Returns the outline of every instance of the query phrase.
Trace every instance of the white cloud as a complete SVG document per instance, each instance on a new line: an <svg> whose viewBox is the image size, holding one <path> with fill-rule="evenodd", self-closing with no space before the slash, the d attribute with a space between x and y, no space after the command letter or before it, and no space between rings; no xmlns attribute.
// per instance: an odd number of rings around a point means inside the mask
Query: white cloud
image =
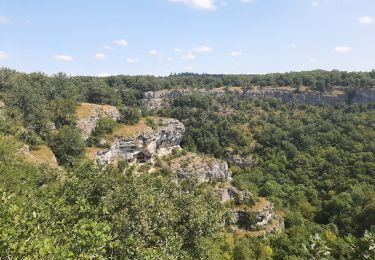
<svg viewBox="0 0 375 260"><path fill-rule="evenodd" d="M139 59L137 58L129 58L128 57L127 62L132 64L140 62L139 61Z"/></svg>
<svg viewBox="0 0 375 260"><path fill-rule="evenodd" d="M255 2L255 0L240 0L244 3L248 3Z"/></svg>
<svg viewBox="0 0 375 260"><path fill-rule="evenodd" d="M208 46L203 46L199 47L193 48L193 52L201 53L205 53L212 52L213 50L213 48Z"/></svg>
<svg viewBox="0 0 375 260"><path fill-rule="evenodd" d="M112 75L106 72L104 72L102 73L97 74L98 77L108 77Z"/></svg>
<svg viewBox="0 0 375 260"><path fill-rule="evenodd" d="M363 25L370 25L375 23L375 17L368 16L364 16L362 17L361 17L358 19L360 24Z"/></svg>
<svg viewBox="0 0 375 260"><path fill-rule="evenodd" d="M347 46L339 46L334 49L334 50L339 53L348 53L352 51L352 48Z"/></svg>
<svg viewBox="0 0 375 260"><path fill-rule="evenodd" d="M102 53L97 53L96 55L95 53L95 58L98 59L105 59L106 57L106 55Z"/></svg>
<svg viewBox="0 0 375 260"><path fill-rule="evenodd" d="M190 53L188 54L187 54L183 56L182 55L182 60L193 60L197 57L196 56Z"/></svg>
<svg viewBox="0 0 375 260"><path fill-rule="evenodd" d="M231 56L241 56L244 54L242 52L238 51L233 51L229 53Z"/></svg>
<svg viewBox="0 0 375 260"><path fill-rule="evenodd" d="M5 16L0 16L0 25L3 24L8 24L9 23L9 19Z"/></svg>
<svg viewBox="0 0 375 260"><path fill-rule="evenodd" d="M216 9L215 2L214 0L168 0L171 2L176 2L184 4L189 7L192 8L202 10L214 10Z"/></svg>
<svg viewBox="0 0 375 260"><path fill-rule="evenodd" d="M169 57L168 56L167 61L171 61L170 62L174 60L173 58Z"/></svg>
<svg viewBox="0 0 375 260"><path fill-rule="evenodd" d="M160 56L160 53L158 51L154 50L150 50L148 53L149 55L154 56Z"/></svg>
<svg viewBox="0 0 375 260"><path fill-rule="evenodd" d="M114 44L124 47L127 47L128 46L128 42L127 41L123 39L118 39L120 40L116 40L115 39Z"/></svg>
<svg viewBox="0 0 375 260"><path fill-rule="evenodd" d="M8 54L4 53L6 52L0 51L0 60L4 60L9 58Z"/></svg>
<svg viewBox="0 0 375 260"><path fill-rule="evenodd" d="M54 59L62 61L71 61L73 60L72 56L67 55L63 54L59 55L57 55L53 56Z"/></svg>
<svg viewBox="0 0 375 260"><path fill-rule="evenodd" d="M185 67L185 70L188 71L192 71L193 69L193 67L189 66Z"/></svg>
<svg viewBox="0 0 375 260"><path fill-rule="evenodd" d="M181 53L183 51L179 48L174 48L174 51L177 53Z"/></svg>
<svg viewBox="0 0 375 260"><path fill-rule="evenodd" d="M106 45L99 48L101 50L110 50L113 48L111 47L112 46Z"/></svg>

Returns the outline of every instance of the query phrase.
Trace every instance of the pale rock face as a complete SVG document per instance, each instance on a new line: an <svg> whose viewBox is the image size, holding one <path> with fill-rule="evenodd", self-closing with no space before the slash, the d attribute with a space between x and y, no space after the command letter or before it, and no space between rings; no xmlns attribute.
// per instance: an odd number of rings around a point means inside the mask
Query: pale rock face
<svg viewBox="0 0 375 260"><path fill-rule="evenodd" d="M201 182L222 182L231 180L231 173L226 162L218 159L210 158L202 156L195 154L190 153L176 159L171 162L171 169L176 172L179 177L196 177Z"/></svg>
<svg viewBox="0 0 375 260"><path fill-rule="evenodd" d="M228 185L224 187L219 189L219 194L221 197L222 204L232 200L235 201L240 201L251 198L250 197L251 193L247 191L241 191L231 185Z"/></svg>
<svg viewBox="0 0 375 260"><path fill-rule="evenodd" d="M258 90L250 90L244 93L246 96L251 98L262 97L272 97L280 99L285 103L292 102L303 103L311 105L343 105L347 104L348 100L348 94L342 94L331 96L333 95L329 95L318 93L295 93L288 91L281 90L274 88L265 88Z"/></svg>
<svg viewBox="0 0 375 260"><path fill-rule="evenodd" d="M222 203L225 203L231 200L237 200L240 194L240 191L236 188L232 186L228 186L219 190L219 192L221 196Z"/></svg>
<svg viewBox="0 0 375 260"><path fill-rule="evenodd" d="M247 214L251 213L254 217L253 221L250 225L248 230L255 231L264 231L258 234L254 234L255 236L264 235L271 232L276 231L282 232L284 229L284 219L275 212L274 205L264 198L260 198L256 205L249 210L241 209L234 209L232 222L235 224L241 222L241 220L247 221Z"/></svg>
<svg viewBox="0 0 375 260"><path fill-rule="evenodd" d="M4 102L0 100L0 109L4 108L5 107L5 103Z"/></svg>
<svg viewBox="0 0 375 260"><path fill-rule="evenodd" d="M227 90L220 88L208 90L202 89L187 89L167 90L153 91L145 92L142 101L146 108L156 110L168 107L168 100L181 95L195 93L205 95L211 94L219 96L228 93L237 93L249 98L268 97L280 99L285 103L293 102L314 105L322 105L327 106L344 105L352 103L357 104L365 104L375 102L375 88L362 88L354 90L352 93L341 93L334 95L330 95L329 93L307 92L301 92L299 93L271 87L267 87L255 90Z"/></svg>
<svg viewBox="0 0 375 260"><path fill-rule="evenodd" d="M175 90L166 90L152 91L146 92L143 94L143 98L141 101L142 103L147 109L152 110L159 110L165 108L169 106L169 100L172 98L183 95L189 93L193 90L185 89L177 89Z"/></svg>
<svg viewBox="0 0 375 260"><path fill-rule="evenodd" d="M375 88L368 89L364 88L363 88L356 90L351 100L352 103L357 104L363 104L375 102Z"/></svg>
<svg viewBox="0 0 375 260"><path fill-rule="evenodd" d="M95 129L98 119L102 117L110 118L116 121L120 119L120 114L119 110L115 107L114 106L102 105L83 103L82 106L86 106L90 111L90 113L89 114L85 116L80 118L77 123L77 126L82 132L84 140L87 140Z"/></svg>
<svg viewBox="0 0 375 260"><path fill-rule="evenodd" d="M97 154L97 162L100 164L111 164L116 163L121 160L125 160L132 164L133 162L140 163L151 163L153 155L165 156L171 153L173 149L178 148L185 131L185 128L183 124L177 120L173 119L160 119L163 124L154 130L148 130L137 135L139 136L127 138L117 138L112 144L110 148Z"/></svg>
<svg viewBox="0 0 375 260"><path fill-rule="evenodd" d="M227 158L228 161L235 165L239 167L250 167L254 165L255 165L256 161L249 156L245 156L238 154L229 152Z"/></svg>
<svg viewBox="0 0 375 260"><path fill-rule="evenodd" d="M164 108L163 103L163 99L157 98L153 98L149 99L142 99L141 101L144 107L145 107L150 110L159 110L163 108Z"/></svg>

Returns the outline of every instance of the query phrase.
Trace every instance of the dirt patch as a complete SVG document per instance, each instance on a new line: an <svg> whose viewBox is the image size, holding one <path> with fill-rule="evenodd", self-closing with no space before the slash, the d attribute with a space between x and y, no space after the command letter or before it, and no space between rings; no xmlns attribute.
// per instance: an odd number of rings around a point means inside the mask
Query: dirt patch
<svg viewBox="0 0 375 260"><path fill-rule="evenodd" d="M58 167L58 165L55 157L51 149L46 145L41 145L36 149L24 154L25 159L30 162L38 164L42 164L44 163L49 165L50 166L54 167Z"/></svg>
<svg viewBox="0 0 375 260"><path fill-rule="evenodd" d="M114 107L109 105L101 105L89 103L81 103L76 109L76 114L79 119L83 118L87 118L93 116L97 113L97 110L99 110L103 111L104 114L109 111L112 111Z"/></svg>
<svg viewBox="0 0 375 260"><path fill-rule="evenodd" d="M103 150L102 148L92 147L87 147L86 152L86 158L90 160L95 160L98 152L102 151Z"/></svg>
<svg viewBox="0 0 375 260"><path fill-rule="evenodd" d="M114 128L112 136L120 138L123 137L127 137L125 138L132 137L136 137L140 135L141 133L153 130L148 126L147 126L145 118L142 118L137 124L131 125L120 124Z"/></svg>

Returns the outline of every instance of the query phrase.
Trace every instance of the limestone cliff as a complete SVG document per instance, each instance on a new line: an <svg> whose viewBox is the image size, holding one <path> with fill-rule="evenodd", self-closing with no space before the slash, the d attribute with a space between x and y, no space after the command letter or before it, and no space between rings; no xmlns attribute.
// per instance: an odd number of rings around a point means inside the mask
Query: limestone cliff
<svg viewBox="0 0 375 260"><path fill-rule="evenodd" d="M157 127L154 129L146 125L144 125L130 136L131 135L124 135L118 134L111 143L110 148L97 152L96 157L96 161L100 164L111 164L116 163L121 160L125 160L131 163L145 163L152 162L152 155L158 155L163 156L171 153L174 148L178 148L181 140L185 131L185 128L183 124L177 120L161 118L156 120Z"/></svg>
<svg viewBox="0 0 375 260"><path fill-rule="evenodd" d="M244 206L242 207L238 207L233 209L233 217L232 222L234 231L238 233L245 233L251 236L263 236L274 231L278 232L282 232L284 229L284 220L280 213L276 212L274 208L274 205L265 198L259 198L255 205L251 207Z"/></svg>
<svg viewBox="0 0 375 260"><path fill-rule="evenodd" d="M82 132L84 140L88 139L91 134L95 128L97 122L99 118L104 117L111 118L116 121L120 118L120 114L117 108L113 106L106 105L102 105L87 103L82 103L76 110L76 114L78 118L77 126Z"/></svg>
<svg viewBox="0 0 375 260"><path fill-rule="evenodd" d="M296 92L291 88L264 87L264 88L251 89L239 88L217 88L209 90L203 89L184 89L166 90L145 92L142 101L146 108L156 110L168 107L169 105L169 100L179 96L191 93L206 95L215 95L232 94L236 93L244 97L251 98L268 97L280 99L286 103L290 102L303 103L313 105L325 105L330 106L350 104L352 103L357 104L365 104L375 102L375 88L363 88L352 90L343 90L345 91L336 90L324 93L309 91Z"/></svg>
<svg viewBox="0 0 375 260"><path fill-rule="evenodd" d="M306 92L298 93L291 91L283 90L275 88L265 88L257 90L251 90L245 91L244 95L251 98L262 97L271 97L281 99L284 103L292 102L303 103L313 105L344 105L348 103L348 94L341 92L339 92L333 95L326 93Z"/></svg>
<svg viewBox="0 0 375 260"><path fill-rule="evenodd" d="M349 96L350 100L351 103L358 104L363 104L375 102L375 88L363 88L355 90L353 94Z"/></svg>
<svg viewBox="0 0 375 260"><path fill-rule="evenodd" d="M173 171L177 173L181 177L190 177L194 176L201 182L223 182L231 180L231 173L226 162L221 160L206 156L194 154L195 153L188 153L186 154L174 159L170 162L170 166Z"/></svg>
<svg viewBox="0 0 375 260"><path fill-rule="evenodd" d="M222 203L225 203L229 201L240 202L244 201L248 199L249 199L251 194L247 191L241 191L229 184L224 187L218 189L219 193L220 194Z"/></svg>

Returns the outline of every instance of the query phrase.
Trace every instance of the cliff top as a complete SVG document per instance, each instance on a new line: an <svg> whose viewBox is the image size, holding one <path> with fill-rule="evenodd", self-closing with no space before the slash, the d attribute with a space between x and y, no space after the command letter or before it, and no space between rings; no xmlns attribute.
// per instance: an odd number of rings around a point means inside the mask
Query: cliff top
<svg viewBox="0 0 375 260"><path fill-rule="evenodd" d="M179 156L171 159L168 163L172 170L184 176L189 176L193 175L198 177L202 181L229 181L231 178L231 173L226 162L209 156L191 153L188 152L184 155Z"/></svg>
<svg viewBox="0 0 375 260"><path fill-rule="evenodd" d="M40 164L45 163L50 166L53 167L58 167L58 165L55 156L49 146L45 145L40 145L36 150L32 150L24 153L25 160L31 162L31 163Z"/></svg>
<svg viewBox="0 0 375 260"><path fill-rule="evenodd" d="M136 137L140 135L141 133L145 132L152 131L152 128L148 126L145 118L142 118L139 122L133 125L120 124L114 128L112 136L120 138L123 137L127 138L132 137Z"/></svg>
<svg viewBox="0 0 375 260"><path fill-rule="evenodd" d="M255 205L254 206L250 206L244 205L238 206L232 209L237 210L244 210L250 212L255 212L265 210L269 207L270 207L270 203L266 198L260 197L259 197Z"/></svg>
<svg viewBox="0 0 375 260"><path fill-rule="evenodd" d="M76 114L79 119L86 118L93 116L95 116L99 113L106 114L111 113L115 110L117 110L117 108L113 106L107 105L101 105L90 103L81 103L76 109Z"/></svg>

